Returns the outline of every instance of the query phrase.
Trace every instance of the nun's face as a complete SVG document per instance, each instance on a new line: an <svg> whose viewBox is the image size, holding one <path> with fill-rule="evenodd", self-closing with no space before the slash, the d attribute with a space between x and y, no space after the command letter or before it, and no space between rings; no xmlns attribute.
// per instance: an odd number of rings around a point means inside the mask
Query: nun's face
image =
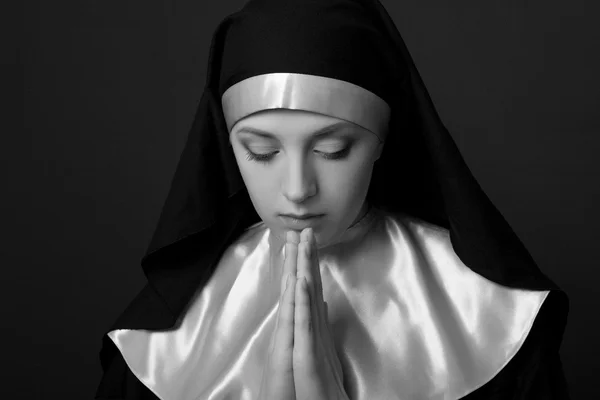
<svg viewBox="0 0 600 400"><path fill-rule="evenodd" d="M345 230L365 213L367 205L365 201L374 163L380 157L382 145L373 133L354 124L335 118L315 113L295 110L273 109L253 114L237 122L230 133L230 139L240 171L254 206L258 214L275 235L283 238L287 230L300 230L312 226L319 246L324 246L333 241ZM320 216L303 220L283 217L280 214L316 214Z"/></svg>

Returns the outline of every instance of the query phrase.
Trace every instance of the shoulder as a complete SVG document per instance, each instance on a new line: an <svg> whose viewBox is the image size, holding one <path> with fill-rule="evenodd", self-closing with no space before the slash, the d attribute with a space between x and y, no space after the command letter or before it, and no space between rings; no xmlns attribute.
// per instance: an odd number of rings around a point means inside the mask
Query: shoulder
<svg viewBox="0 0 600 400"><path fill-rule="evenodd" d="M444 227L425 220L416 216L400 211L390 211L379 208L374 208L379 215L381 220L388 224L401 226L405 229L407 229L418 235L437 235L442 239L449 238L449 230Z"/></svg>
<svg viewBox="0 0 600 400"><path fill-rule="evenodd" d="M240 259L240 260L244 258L259 247L266 245L266 240L270 231L263 221L260 221L245 228L227 247L221 258L221 262L224 260Z"/></svg>
<svg viewBox="0 0 600 400"><path fill-rule="evenodd" d="M488 378L481 381L486 383L465 398L508 399L523 395L535 398L568 399L564 377L558 352L566 323L568 303L564 292L553 290L531 290L505 286L484 277L477 272L479 266L466 265L454 250L449 229L408 214L388 212L380 210L382 222L395 246L409 246L413 254L423 261L420 265L422 275L430 283L429 287L441 289L440 297L446 298L459 318L462 326L480 326L482 330L471 340L480 340L485 337L482 332L491 331L488 350L482 353L478 364L482 365L491 358L496 350L503 350L496 357L498 361L495 367L488 371ZM468 317L473 309L478 310L474 319Z"/></svg>
<svg viewBox="0 0 600 400"><path fill-rule="evenodd" d="M568 383L567 383L559 351L566 321L566 315L563 311L564 303L563 294L558 291L552 291L537 314L531 330L517 352L501 370L487 383L465 397L464 400L483 400L532 399L565 400L570 399Z"/></svg>
<svg viewBox="0 0 600 400"><path fill-rule="evenodd" d="M381 217L380 220L384 228L391 236L396 238L401 237L412 245L416 249L422 251L422 255L429 256L434 252L439 253L443 253L445 257L449 257L460 263L460 260L453 249L449 230L444 227L407 213L397 211L393 212L378 209L377 211Z"/></svg>

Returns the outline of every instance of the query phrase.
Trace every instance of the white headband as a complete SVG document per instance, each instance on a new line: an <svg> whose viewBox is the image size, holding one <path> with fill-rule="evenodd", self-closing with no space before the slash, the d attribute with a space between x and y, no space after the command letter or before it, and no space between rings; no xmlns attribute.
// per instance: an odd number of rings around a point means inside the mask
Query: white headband
<svg viewBox="0 0 600 400"><path fill-rule="evenodd" d="M383 142L386 133L391 111L387 103L375 94L357 85L341 80L326 77L293 73L268 73L247 78L229 87L222 96L222 106L228 131L241 119L258 111L281 108L314 112L342 119L356 124L374 133Z"/></svg>

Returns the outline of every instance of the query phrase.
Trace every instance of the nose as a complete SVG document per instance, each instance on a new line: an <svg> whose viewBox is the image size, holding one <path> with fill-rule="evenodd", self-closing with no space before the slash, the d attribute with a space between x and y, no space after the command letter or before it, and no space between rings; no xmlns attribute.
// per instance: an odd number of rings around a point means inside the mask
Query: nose
<svg viewBox="0 0 600 400"><path fill-rule="evenodd" d="M290 201L296 203L302 203L307 199L315 195L317 190L317 186L314 171L312 167L308 165L305 158L301 156L290 156L288 164L286 174L284 174L282 183L284 196Z"/></svg>

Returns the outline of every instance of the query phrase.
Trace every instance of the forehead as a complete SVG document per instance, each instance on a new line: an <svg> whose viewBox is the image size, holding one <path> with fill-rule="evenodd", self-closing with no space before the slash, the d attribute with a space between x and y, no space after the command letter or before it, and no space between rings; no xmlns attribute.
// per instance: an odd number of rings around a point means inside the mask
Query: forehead
<svg viewBox="0 0 600 400"><path fill-rule="evenodd" d="M305 137L309 138L315 135L324 134L329 132L348 131L352 131L362 133L361 131L368 133L366 129L347 121L330 116L307 111L283 109L272 109L258 112L248 116L237 122L232 128L231 135L240 134L244 134L248 131L260 131L267 133L276 138L284 136Z"/></svg>

